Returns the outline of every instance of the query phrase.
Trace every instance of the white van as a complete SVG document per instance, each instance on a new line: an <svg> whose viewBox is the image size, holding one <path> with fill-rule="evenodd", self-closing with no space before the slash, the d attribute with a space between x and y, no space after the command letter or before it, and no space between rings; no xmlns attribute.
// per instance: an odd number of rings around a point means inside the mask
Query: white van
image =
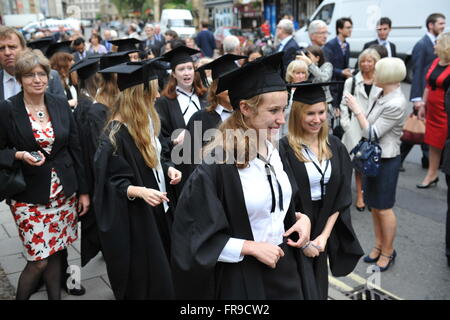
<svg viewBox="0 0 450 320"><path fill-rule="evenodd" d="M176 32L181 38L192 37L195 33L195 29L192 14L190 10L182 9L164 9L162 12L160 21L161 33L164 34L168 30L172 30Z"/></svg>
<svg viewBox="0 0 450 320"><path fill-rule="evenodd" d="M397 52L397 56L403 59L410 70L410 61L412 50L415 44L427 31L425 23L428 16L433 13L441 13L447 16L447 26L446 31L450 30L450 0L431 0L427 1L421 0L324 0L310 17L309 21L318 20L322 20L328 24L328 30L330 34L327 40L330 40L336 36L336 20L342 17L350 17L353 22L353 27L352 36L346 40L350 43L351 57L357 58L365 43L376 39L376 23L380 17L389 17L392 22L392 30L388 39L396 45ZM306 25L296 32L295 39L300 45L304 46L310 43L307 27ZM351 66L355 63L354 59L351 60ZM408 72L409 77L412 73Z"/></svg>

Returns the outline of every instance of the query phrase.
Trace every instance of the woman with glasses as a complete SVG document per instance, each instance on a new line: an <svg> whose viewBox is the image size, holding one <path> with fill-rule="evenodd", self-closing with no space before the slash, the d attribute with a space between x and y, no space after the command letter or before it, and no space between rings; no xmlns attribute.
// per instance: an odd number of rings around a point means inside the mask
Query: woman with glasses
<svg viewBox="0 0 450 320"><path fill-rule="evenodd" d="M21 92L0 104L0 167L7 168L20 167L26 183L25 190L14 195L7 199L19 231L19 236L23 244L27 264L21 274L17 287L16 299L21 300L28 299L35 290L42 276L45 282L49 299L53 300L60 299L62 252L77 239L77 219L89 210L89 201L77 130L69 104L65 98L45 93L49 78L50 62L37 50L26 50L17 61L15 68L15 76L22 86Z"/></svg>

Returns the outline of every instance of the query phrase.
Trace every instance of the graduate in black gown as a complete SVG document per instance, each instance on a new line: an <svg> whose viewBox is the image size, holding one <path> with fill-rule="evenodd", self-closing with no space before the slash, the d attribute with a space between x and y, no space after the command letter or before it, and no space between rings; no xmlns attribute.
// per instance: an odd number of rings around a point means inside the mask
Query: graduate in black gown
<svg viewBox="0 0 450 320"><path fill-rule="evenodd" d="M288 125L288 135L282 138L280 142L280 153L292 169L299 191L295 196L295 210L305 214L311 219L311 240L302 250L308 261L314 268L314 277L320 299L326 300L328 296L328 272L327 259L329 258L331 272L335 276L345 276L353 271L363 252L352 226L350 214L351 198L351 186L352 166L346 149L339 139L332 135L328 134L327 109L326 98L322 87L324 84L300 83L292 86L297 86L293 98L293 102Z"/></svg>
<svg viewBox="0 0 450 320"><path fill-rule="evenodd" d="M117 73L120 94L117 102L114 106L105 133L101 135L97 152L94 159L95 177L95 209L102 247L111 286L117 299L170 299L174 297L173 286L168 255L165 247L168 235L168 227L164 217L168 209L167 202L166 181L176 185L181 179L181 173L172 167L170 163L161 160L161 146L158 139L160 124L154 103L157 93L157 80L149 81L156 78L149 61L129 62L99 71Z"/></svg>
<svg viewBox="0 0 450 320"><path fill-rule="evenodd" d="M236 136L216 138L212 145L207 146L205 151L216 150L208 155L216 159L210 165L206 161L198 166L187 181L177 205L172 233L172 267L177 299L317 299L314 284L308 280L313 279L312 268L302 262L300 248L309 240L310 222L307 216L296 212L291 197L296 192L277 150L271 142L284 120L284 112L287 102L286 86L280 75L283 52L253 62L220 78L218 92L228 90L231 103L235 111L220 127L222 133L232 131Z"/></svg>
<svg viewBox="0 0 450 320"><path fill-rule="evenodd" d="M86 172L86 178L89 189L89 196L93 200L94 181L93 160L97 145L93 143L92 135L90 129L88 118L88 114L93 104L98 87L99 74L97 72L99 68L99 59L89 59L85 58L74 64L70 70L72 72L76 72L78 77L78 103L76 108L73 113L75 121L78 127L83 158L83 162ZM93 258L98 254L101 249L95 217L94 206L91 206L87 214L80 218L81 224L81 266L83 267Z"/></svg>
<svg viewBox="0 0 450 320"><path fill-rule="evenodd" d="M226 73L237 69L238 67L235 61L247 57L231 54L226 54L209 63L202 66L197 70L200 74L203 83L205 87L209 87L207 95L208 97L208 107L194 113L187 124L188 136L186 132L184 143L184 150L191 150L190 154L191 160L189 163L190 167L189 171L185 173L183 179L187 181L188 175L193 172L197 165L201 163L201 148L212 140L204 137L205 132L210 129L215 129L230 116L233 111L227 91L216 94L219 77ZM211 70L212 82L210 85L206 76L205 70ZM201 131L195 128L201 128Z"/></svg>
<svg viewBox="0 0 450 320"><path fill-rule="evenodd" d="M182 146L184 138L184 131L192 115L196 112L206 107L206 93L207 89L203 87L199 76L195 77L194 63L191 56L200 52L182 45L164 54L161 60L170 62L172 72L171 72L169 81L156 102L156 108L161 120L161 128L160 139L168 158L172 158L171 155L173 148L177 145ZM184 165L181 157L183 152L181 150L179 161L175 162L176 166L183 174L187 176L189 172L189 165ZM183 177L182 181L173 191L176 197L178 197L185 181Z"/></svg>

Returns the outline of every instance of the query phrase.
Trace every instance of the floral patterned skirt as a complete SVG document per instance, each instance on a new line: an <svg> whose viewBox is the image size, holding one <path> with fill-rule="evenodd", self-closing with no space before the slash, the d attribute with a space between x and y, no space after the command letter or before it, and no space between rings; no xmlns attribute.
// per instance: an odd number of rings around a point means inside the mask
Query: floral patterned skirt
<svg viewBox="0 0 450 320"><path fill-rule="evenodd" d="M39 261L65 248L77 239L77 201L76 194L66 197L64 194L62 186L55 170L53 168L51 179L51 189L49 202L45 205L11 201L11 210L18 228L19 236L23 243L25 256L28 261Z"/></svg>

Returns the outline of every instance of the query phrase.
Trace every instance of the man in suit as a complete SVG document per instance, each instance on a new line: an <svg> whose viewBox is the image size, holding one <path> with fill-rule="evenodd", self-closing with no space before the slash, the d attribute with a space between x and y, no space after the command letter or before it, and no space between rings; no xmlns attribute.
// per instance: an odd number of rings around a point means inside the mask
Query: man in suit
<svg viewBox="0 0 450 320"><path fill-rule="evenodd" d="M288 19L282 19L278 24L276 30L276 35L280 42L277 49L277 52L284 52L283 61L283 80L289 63L296 59L297 52L301 49L298 45L293 36L294 30L294 25L292 21Z"/></svg>
<svg viewBox="0 0 450 320"><path fill-rule="evenodd" d="M85 58L88 54L87 50L86 49L85 41L81 36L73 41L72 46L75 50L75 51L73 54L74 59L75 63Z"/></svg>
<svg viewBox="0 0 450 320"><path fill-rule="evenodd" d="M146 51L151 50L155 57L156 57L160 56L160 52L161 48L163 45L163 43L155 38L154 27L152 24L146 24L145 28L144 29L146 35L146 39L142 41L140 45L139 46L139 50L144 51Z"/></svg>
<svg viewBox="0 0 450 320"><path fill-rule="evenodd" d="M377 33L377 39L373 41L365 43L363 49L364 50L371 47L375 45L380 45L385 47L387 51L389 57L396 57L396 45L391 42L387 39L391 30L392 26L392 21L387 17L382 17L377 23L376 29Z"/></svg>
<svg viewBox="0 0 450 320"><path fill-rule="evenodd" d="M336 21L336 32L337 36L325 44L324 49L324 53L327 59L333 66L333 74L332 81L344 81L348 78L352 77L352 71L349 67L350 49L350 45L346 41L347 38L351 37L353 23L350 18L341 18ZM344 85L334 85L329 89L333 98L332 105L335 109L339 108L341 102Z"/></svg>
<svg viewBox="0 0 450 320"><path fill-rule="evenodd" d="M425 104L422 98L426 84L426 74L433 60L437 58L434 49L435 43L438 35L444 31L445 27L445 16L439 13L434 13L427 17L426 24L428 32L416 43L413 49L411 58L413 74L410 95L410 100L413 104L416 115L421 106ZM428 168L428 146L424 144L421 146L422 150L422 168ZM401 155L402 163L407 156L413 145L403 142L402 141L401 150Z"/></svg>
<svg viewBox="0 0 450 320"><path fill-rule="evenodd" d="M154 32L155 32L154 36L156 40L160 41L164 46L165 43L165 38L163 34L161 34L161 32L160 25L158 24L153 25L155 26Z"/></svg>
<svg viewBox="0 0 450 320"><path fill-rule="evenodd" d="M14 28L4 26L0 26L0 68L1 66L0 75L0 101L5 100L15 95L21 91L21 86L15 78L15 63L20 53L26 49L26 42L22 34ZM53 94L65 96L63 87L57 71L53 70L51 71L47 91Z"/></svg>

